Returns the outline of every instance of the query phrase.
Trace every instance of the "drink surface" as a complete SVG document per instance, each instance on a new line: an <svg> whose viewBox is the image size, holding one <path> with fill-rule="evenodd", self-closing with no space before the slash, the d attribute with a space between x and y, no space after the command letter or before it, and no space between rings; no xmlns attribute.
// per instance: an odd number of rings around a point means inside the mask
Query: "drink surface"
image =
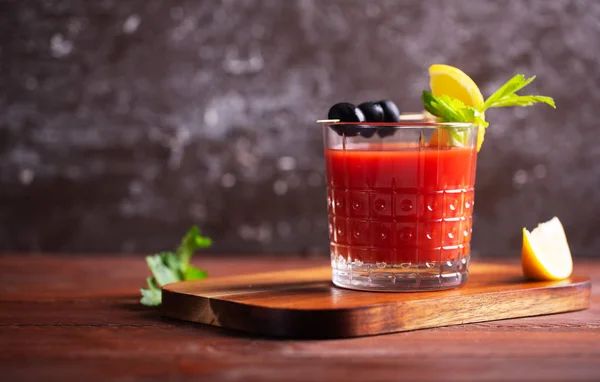
<svg viewBox="0 0 600 382"><path fill-rule="evenodd" d="M371 146L358 149L346 150L339 148L329 148L325 150L327 170L329 221L332 252L353 262L362 263L411 264L453 261L468 255L471 235L476 159L476 150L472 148L420 148L408 145Z"/></svg>

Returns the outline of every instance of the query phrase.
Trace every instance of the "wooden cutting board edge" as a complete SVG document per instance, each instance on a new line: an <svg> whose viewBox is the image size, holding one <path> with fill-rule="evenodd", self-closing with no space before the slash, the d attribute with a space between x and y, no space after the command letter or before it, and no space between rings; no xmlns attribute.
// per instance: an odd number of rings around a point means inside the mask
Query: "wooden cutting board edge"
<svg viewBox="0 0 600 382"><path fill-rule="evenodd" d="M228 301L219 297L233 296L229 292L221 295L211 293L210 297L200 296L190 292L193 288L192 282L170 284L163 288L163 303L161 308L164 315L171 318L222 327L262 335L291 338L335 338L354 337L462 324L550 314L587 309L592 285L587 277L572 276L567 284L553 284L532 288L470 294L447 295L442 292L410 293L429 297L407 301L385 302L364 306L305 309L267 307L243 302ZM241 280L264 279L282 272L249 275ZM268 293L264 288L253 291L239 292L246 295ZM177 291L184 284L186 292ZM285 271L289 277L295 271ZM208 285L202 280L200 285Z"/></svg>

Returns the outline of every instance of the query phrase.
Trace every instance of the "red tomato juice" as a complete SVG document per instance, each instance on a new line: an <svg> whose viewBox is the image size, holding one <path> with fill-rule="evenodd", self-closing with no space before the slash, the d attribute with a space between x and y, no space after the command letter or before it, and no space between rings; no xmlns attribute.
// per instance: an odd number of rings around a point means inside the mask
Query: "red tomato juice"
<svg viewBox="0 0 600 382"><path fill-rule="evenodd" d="M325 149L325 156L327 168L328 200L330 235L332 253L358 263L378 263L408 265L449 261L454 261L469 254L472 222L476 160L476 150L472 148L444 148L390 147L394 150L385 150L386 146L368 147L362 150Z"/></svg>

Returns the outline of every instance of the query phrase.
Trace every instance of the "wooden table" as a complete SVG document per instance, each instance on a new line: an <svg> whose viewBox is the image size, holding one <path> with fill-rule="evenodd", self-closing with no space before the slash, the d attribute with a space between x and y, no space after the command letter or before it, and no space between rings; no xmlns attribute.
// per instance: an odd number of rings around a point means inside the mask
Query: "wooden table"
<svg viewBox="0 0 600 382"><path fill-rule="evenodd" d="M38 256L20 256L8 254L0 257L0 380L5 381L135 381L221 380L226 381L385 381L390 380L499 381L504 380L543 381L600 381L600 262L576 261L576 272L589 275L593 280L591 308L586 311L548 316L483 323L344 340L278 340L262 338L216 328L164 319L157 311L140 305L138 294L147 272L143 258ZM273 257L247 258L213 258L202 259L201 265L214 276L270 270L318 266L328 263L322 259L288 259Z"/></svg>

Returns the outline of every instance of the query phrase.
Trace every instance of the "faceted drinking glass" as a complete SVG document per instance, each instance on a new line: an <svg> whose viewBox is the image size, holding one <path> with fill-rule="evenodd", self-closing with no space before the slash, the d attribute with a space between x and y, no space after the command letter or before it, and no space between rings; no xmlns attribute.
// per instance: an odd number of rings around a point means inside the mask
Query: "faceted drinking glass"
<svg viewBox="0 0 600 382"><path fill-rule="evenodd" d="M474 200L474 188L477 153L477 126L466 123L438 123L422 121L391 123L323 123L323 127L327 178L330 245L332 272L332 279L335 285L346 288L379 291L414 291L447 289L461 286L467 281Z"/></svg>

